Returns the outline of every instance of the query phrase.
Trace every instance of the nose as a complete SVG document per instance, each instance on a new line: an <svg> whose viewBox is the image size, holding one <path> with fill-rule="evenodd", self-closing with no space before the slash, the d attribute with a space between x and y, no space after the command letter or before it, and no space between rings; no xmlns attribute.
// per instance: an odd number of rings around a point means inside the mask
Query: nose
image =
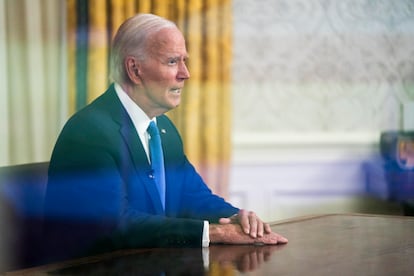
<svg viewBox="0 0 414 276"><path fill-rule="evenodd" d="M190 78L190 74L188 69L184 61L183 61L179 63L179 69L178 67L177 77L180 79L185 80Z"/></svg>

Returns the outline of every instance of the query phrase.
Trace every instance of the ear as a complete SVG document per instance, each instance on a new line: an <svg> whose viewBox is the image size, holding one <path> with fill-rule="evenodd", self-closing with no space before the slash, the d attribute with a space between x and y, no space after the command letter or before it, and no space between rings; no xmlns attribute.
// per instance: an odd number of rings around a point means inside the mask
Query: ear
<svg viewBox="0 0 414 276"><path fill-rule="evenodd" d="M141 80L139 68L139 64L136 58L132 56L127 56L124 63L126 71L127 74L129 79L135 84L137 84L141 83Z"/></svg>

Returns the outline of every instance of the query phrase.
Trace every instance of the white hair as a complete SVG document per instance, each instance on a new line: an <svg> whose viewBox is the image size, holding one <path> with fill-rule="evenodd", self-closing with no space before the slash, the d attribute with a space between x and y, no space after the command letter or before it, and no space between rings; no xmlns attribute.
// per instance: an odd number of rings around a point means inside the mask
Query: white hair
<svg viewBox="0 0 414 276"><path fill-rule="evenodd" d="M120 83L122 83L127 80L127 75L124 63L125 58L130 55L134 56L141 60L146 59L147 51L146 43L148 40L149 36L165 28L177 28L175 23L159 16L151 14L138 14L126 20L119 28L113 40L111 49L110 60L110 76L113 81Z"/></svg>

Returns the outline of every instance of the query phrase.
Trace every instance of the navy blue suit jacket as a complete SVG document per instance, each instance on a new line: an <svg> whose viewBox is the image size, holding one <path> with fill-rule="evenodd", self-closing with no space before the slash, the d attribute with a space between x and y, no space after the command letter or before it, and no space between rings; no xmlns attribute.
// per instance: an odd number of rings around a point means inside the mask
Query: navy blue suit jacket
<svg viewBox="0 0 414 276"><path fill-rule="evenodd" d="M69 236L66 245L52 245L56 249L64 247L73 247L69 251L78 251L76 244L82 243L86 247L107 250L138 247L162 247L201 246L203 219L213 223L222 217L228 217L238 212L238 210L218 196L214 195L187 159L184 153L181 137L172 122L164 115L157 117L157 123L161 135L166 171L166 209L164 214L154 181L150 176L151 168L138 135L129 116L117 96L112 84L107 91L90 104L78 112L68 120L58 138L50 160L49 175L45 204L45 233L49 240L63 240L62 235Z"/></svg>

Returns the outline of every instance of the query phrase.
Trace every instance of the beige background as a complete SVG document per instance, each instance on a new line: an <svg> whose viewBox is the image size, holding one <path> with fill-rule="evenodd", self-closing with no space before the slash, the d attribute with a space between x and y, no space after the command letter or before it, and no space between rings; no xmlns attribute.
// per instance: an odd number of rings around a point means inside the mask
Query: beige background
<svg viewBox="0 0 414 276"><path fill-rule="evenodd" d="M383 130L403 127L404 118L402 114L401 104L414 99L414 1L364 0L288 0L263 0L259 1L233 0L234 24L233 96L234 104L234 133L256 131L261 133L274 132L280 133L287 132L299 133L316 132L328 133L345 132L358 132L377 133Z"/></svg>
<svg viewBox="0 0 414 276"><path fill-rule="evenodd" d="M234 30L233 89L233 165L231 173L230 200L241 207L254 210L267 220L272 220L317 213L348 212L398 212L398 207L382 200L387 195L387 188L379 157L378 142L381 131L393 129L414 129L414 0L384 0L265 0L259 1L233 0ZM367 193L367 184L380 192L373 197Z"/></svg>

